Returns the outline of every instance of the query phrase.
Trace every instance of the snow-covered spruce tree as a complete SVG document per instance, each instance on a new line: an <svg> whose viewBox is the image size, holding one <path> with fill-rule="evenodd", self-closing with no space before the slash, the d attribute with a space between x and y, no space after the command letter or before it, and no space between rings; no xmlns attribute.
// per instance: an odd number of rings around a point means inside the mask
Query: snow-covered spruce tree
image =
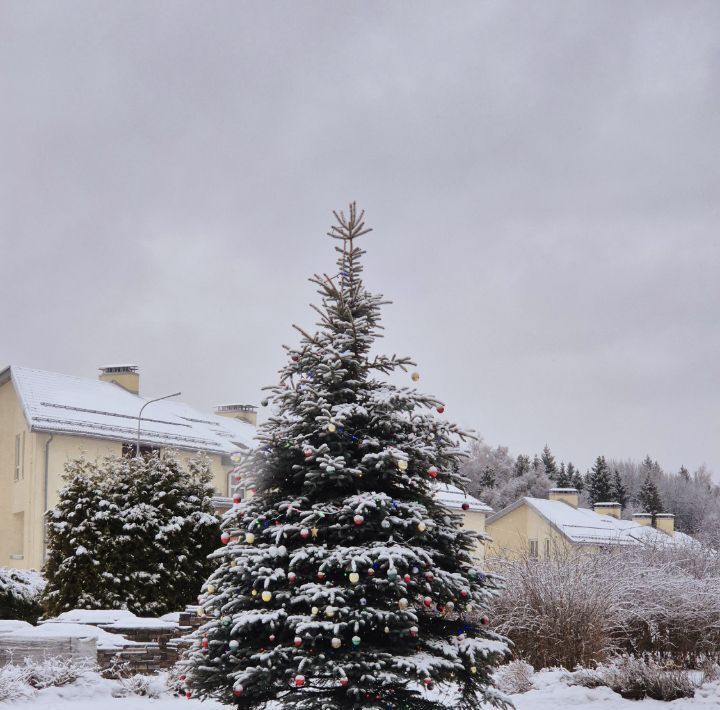
<svg viewBox="0 0 720 710"><path fill-rule="evenodd" d="M361 279L363 251L355 243L368 230L353 203L347 217L341 212L328 235L338 241L338 274L313 277L322 298L316 334L303 332L299 347L288 349L289 360L270 396L275 412L258 430L259 445L240 465L245 485L256 485L257 495L235 504L222 523L225 545L213 554L219 565L204 587L201 602L209 621L200 629L183 668L189 696L218 699L241 708L264 708L274 699L280 707L301 710L443 708L448 702L428 691L446 681L457 686L456 708L476 708L480 699L502 708L506 701L491 685L490 673L507 652L505 639L488 630L484 608L496 588L495 580L478 569L472 555L478 535L461 527L461 517L442 507L432 495L436 484L465 484L458 472L462 432L434 414L443 404L410 388L390 385L383 376L414 365L408 358L370 354L379 331L382 297L366 292Z"/></svg>
<svg viewBox="0 0 720 710"><path fill-rule="evenodd" d="M65 476L66 486L61 490L58 505L48 513L48 559L44 570L49 581L42 600L46 615L53 615L75 608L126 608L138 614L157 615L180 609L196 599L198 589L213 568L206 557L215 548L220 523L212 512L210 474L206 460L191 461L185 467L171 454L155 454L147 458L107 458L94 463L83 459L67 463Z"/></svg>

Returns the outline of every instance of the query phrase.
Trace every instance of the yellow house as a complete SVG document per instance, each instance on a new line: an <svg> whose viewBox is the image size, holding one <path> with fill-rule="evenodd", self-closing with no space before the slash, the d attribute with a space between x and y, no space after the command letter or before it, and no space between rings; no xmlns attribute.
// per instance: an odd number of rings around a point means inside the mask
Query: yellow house
<svg viewBox="0 0 720 710"><path fill-rule="evenodd" d="M588 550L598 550L606 546L623 545L659 545L692 543L692 538L682 533L674 531L674 516L670 514L657 514L655 528L651 524L652 518L651 514L641 513L633 515L632 520L622 520L620 503L612 502L597 503L592 510L579 507L579 492L573 488L555 488L550 490L548 499L524 497L489 517L487 521L487 529L491 539L488 556L515 558L525 556L538 558L551 556L557 552L581 547Z"/></svg>
<svg viewBox="0 0 720 710"><path fill-rule="evenodd" d="M451 510L461 512L464 518L463 526L476 532L486 534L486 516L493 511L488 505L476 498L464 492L457 487L449 484L442 484L437 487L435 496L439 503ZM475 551L475 557L480 561L484 560L485 554L485 549L487 542L479 542Z"/></svg>
<svg viewBox="0 0 720 710"><path fill-rule="evenodd" d="M182 458L202 453L208 456L217 493L227 497L230 487L231 455L253 445L255 408L247 405L226 405L218 407L215 414L206 414L172 398L154 402L139 395L139 373L136 365L102 367L99 379L84 378L14 366L0 370L0 566L40 568L44 561L44 512L56 504L65 462L83 455L92 459L112 455L134 455L139 440L141 451L173 449Z"/></svg>

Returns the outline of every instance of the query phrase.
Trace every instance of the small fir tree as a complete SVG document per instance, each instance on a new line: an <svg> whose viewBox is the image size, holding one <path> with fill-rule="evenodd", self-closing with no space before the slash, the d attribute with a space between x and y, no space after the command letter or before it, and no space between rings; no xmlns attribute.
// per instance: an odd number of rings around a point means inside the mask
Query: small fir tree
<svg viewBox="0 0 720 710"><path fill-rule="evenodd" d="M95 463L83 459L67 463L65 477L67 484L61 491L58 505L48 513L48 559L44 570L48 581L42 605L49 616L75 608L126 608L138 614L157 615L181 609L195 600L199 588L213 567L206 558L215 547L220 523L212 511L211 475L206 461L193 461L185 468L172 456L155 454L147 458L108 458Z"/></svg>
<svg viewBox="0 0 720 710"><path fill-rule="evenodd" d="M657 487L648 473L641 489L639 496L639 501L643 512L652 514L652 526L656 528L657 518L657 514L665 512L662 500Z"/></svg>
<svg viewBox="0 0 720 710"><path fill-rule="evenodd" d="M687 468L683 465L682 465L679 470L679 474L678 474L683 481L688 482L689 482L690 478L690 474Z"/></svg>
<svg viewBox="0 0 720 710"><path fill-rule="evenodd" d="M558 472L556 461L551 451L546 444L541 455L541 460L544 466L546 475L552 480L556 479Z"/></svg>
<svg viewBox="0 0 720 710"><path fill-rule="evenodd" d="M567 472L566 467L564 462L561 462L555 481L555 486L562 488L568 488L572 486L572 481Z"/></svg>
<svg viewBox="0 0 720 710"><path fill-rule="evenodd" d="M572 487L576 488L578 491L582 492L585 487L585 483L583 479L582 475L579 470L575 468L571 461L569 462L567 468L567 475L568 479L571 483Z"/></svg>
<svg viewBox="0 0 720 710"><path fill-rule="evenodd" d="M613 493L609 469L604 456L598 456L592 470L589 474L588 479L588 494L591 504L612 501Z"/></svg>
<svg viewBox="0 0 720 710"><path fill-rule="evenodd" d="M519 454L517 458L514 469L515 476L519 478L524 476L529 472L531 468L530 458L526 455Z"/></svg>
<svg viewBox="0 0 720 710"><path fill-rule="evenodd" d="M622 481L620 473L616 468L614 472L612 488L613 495L612 500L620 504L623 511L628 503L628 492Z"/></svg>
<svg viewBox="0 0 720 710"><path fill-rule="evenodd" d="M459 689L456 708L476 708L480 700L500 707L506 702L491 686L491 672L508 650L503 639L487 629L484 610L497 582L478 568L472 554L478 535L461 527L461 518L439 504L434 495L436 484L465 485L458 473L462 432L429 410L444 410L440 402L413 389L387 383L384 375L413 366L409 359L370 354L379 331L382 297L366 292L361 279L361 251L356 240L368 232L353 204L347 217L340 213L329 235L339 242L337 275L313 277L322 299L318 332L303 332L300 346L289 349L289 361L280 373L280 383L271 390L275 411L258 432L259 445L241 464L242 479L257 486L257 495L236 505L223 520L225 546L213 554L219 565L203 590L202 605L208 617L184 666L189 695L215 699L244 708L262 708L277 700L279 707L308 710L412 708L430 710L444 708L446 703L426 691L437 683L452 681Z"/></svg>

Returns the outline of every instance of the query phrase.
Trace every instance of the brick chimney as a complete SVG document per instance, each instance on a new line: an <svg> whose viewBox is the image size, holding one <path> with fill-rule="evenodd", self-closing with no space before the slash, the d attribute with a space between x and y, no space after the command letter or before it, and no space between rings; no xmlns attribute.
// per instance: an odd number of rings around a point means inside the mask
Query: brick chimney
<svg viewBox="0 0 720 710"><path fill-rule="evenodd" d="M569 505L574 508L577 508L579 503L579 491L575 488L552 488L549 492L549 500L561 501Z"/></svg>
<svg viewBox="0 0 720 710"><path fill-rule="evenodd" d="M617 502L598 502L593 505L594 512L600 515L604 515L613 517L617 519L621 519L621 504Z"/></svg>
<svg viewBox="0 0 720 710"><path fill-rule="evenodd" d="M252 405L238 404L231 404L229 405L222 405L216 406L215 411L217 415L243 420L255 426L257 425L257 407Z"/></svg>
<svg viewBox="0 0 720 710"><path fill-rule="evenodd" d="M101 381L113 383L134 394L139 394L139 368L135 365L117 365L115 366L108 366L99 368L100 372L99 378Z"/></svg>
<svg viewBox="0 0 720 710"><path fill-rule="evenodd" d="M664 513L658 513L656 516L656 525L657 529L671 536L671 538L674 534L674 514Z"/></svg>

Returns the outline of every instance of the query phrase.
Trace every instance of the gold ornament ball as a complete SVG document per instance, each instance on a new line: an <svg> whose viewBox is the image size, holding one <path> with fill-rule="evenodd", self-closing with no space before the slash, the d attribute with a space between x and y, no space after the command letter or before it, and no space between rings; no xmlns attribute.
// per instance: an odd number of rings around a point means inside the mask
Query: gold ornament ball
<svg viewBox="0 0 720 710"><path fill-rule="evenodd" d="M318 607L312 607L311 612L312 615L315 616L319 613L319 611Z"/></svg>
<svg viewBox="0 0 720 710"><path fill-rule="evenodd" d="M264 602L270 602L272 598L272 593L269 591L265 590L264 592L263 590L261 597Z"/></svg>
<svg viewBox="0 0 720 710"><path fill-rule="evenodd" d="M398 600L398 605L401 610L407 609L408 605L408 601L406 598L402 598Z"/></svg>
<svg viewBox="0 0 720 710"><path fill-rule="evenodd" d="M471 674L475 674L477 673L477 669L476 666L471 666L470 668L470 672Z"/></svg>
<svg viewBox="0 0 720 710"><path fill-rule="evenodd" d="M257 596L257 590L253 589L251 592L252 597Z"/></svg>
<svg viewBox="0 0 720 710"><path fill-rule="evenodd" d="M214 594L214 593L216 590L217 589L213 586L215 585L208 585L207 589L207 593L210 594Z"/></svg>
<svg viewBox="0 0 720 710"><path fill-rule="evenodd" d="M413 372L411 375L411 377L412 381L417 382L420 378L420 376L418 372Z"/></svg>
<svg viewBox="0 0 720 710"><path fill-rule="evenodd" d="M408 462L404 460L400 460L397 462L397 466L399 470L403 471L407 470L408 466Z"/></svg>
<svg viewBox="0 0 720 710"><path fill-rule="evenodd" d="M420 532L424 532L427 528L426 529L426 525L424 522L420 522L417 527L418 531Z"/></svg>
<svg viewBox="0 0 720 710"><path fill-rule="evenodd" d="M199 617L203 617L205 615L205 611L203 607L199 607L197 610L197 614Z"/></svg>
<svg viewBox="0 0 720 710"><path fill-rule="evenodd" d="M247 544L253 544L255 541L255 535L252 533L247 533L245 537L245 540Z"/></svg>
<svg viewBox="0 0 720 710"><path fill-rule="evenodd" d="M353 572L349 574L349 581L353 584L357 584L359 580L359 575L357 572Z"/></svg>
<svg viewBox="0 0 720 710"><path fill-rule="evenodd" d="M333 617L335 613L335 611L334 607L330 606L326 609L325 613L327 617Z"/></svg>
<svg viewBox="0 0 720 710"><path fill-rule="evenodd" d="M327 424L327 431L332 433L336 431L336 425L333 423L331 422Z"/></svg>

